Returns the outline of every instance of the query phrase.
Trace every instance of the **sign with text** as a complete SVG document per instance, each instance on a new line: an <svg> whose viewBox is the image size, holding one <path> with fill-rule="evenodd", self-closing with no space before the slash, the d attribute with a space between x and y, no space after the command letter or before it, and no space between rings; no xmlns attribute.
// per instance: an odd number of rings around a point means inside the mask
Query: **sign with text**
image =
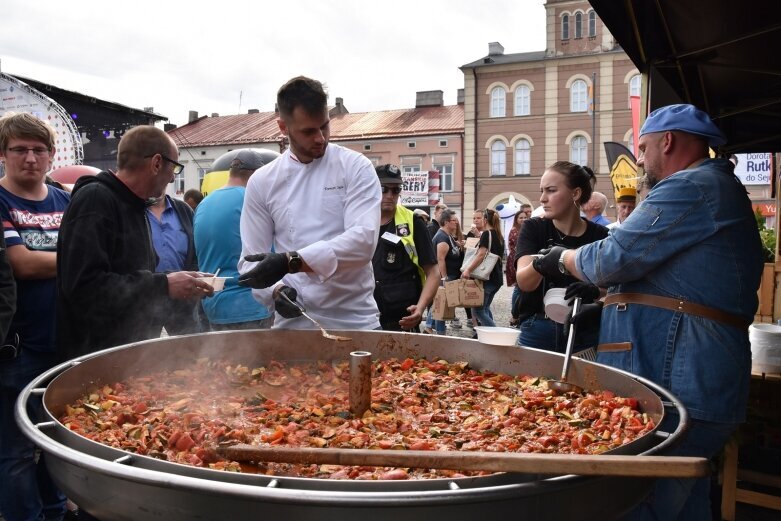
<svg viewBox="0 0 781 521"><path fill-rule="evenodd" d="M400 198L400 204L404 206L428 206L428 172L411 172L402 174L402 190Z"/></svg>
<svg viewBox="0 0 781 521"><path fill-rule="evenodd" d="M736 154L738 162L735 168L735 175L741 180L744 185L768 185L771 181L771 153L749 153L747 154Z"/></svg>

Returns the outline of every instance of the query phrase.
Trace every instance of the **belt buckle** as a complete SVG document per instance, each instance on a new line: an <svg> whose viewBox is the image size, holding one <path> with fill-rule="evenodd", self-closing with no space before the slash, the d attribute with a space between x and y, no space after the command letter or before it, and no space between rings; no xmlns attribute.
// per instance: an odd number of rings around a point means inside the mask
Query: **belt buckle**
<svg viewBox="0 0 781 521"><path fill-rule="evenodd" d="M616 304L616 307L617 311L626 311L627 309L627 303L623 302L620 302Z"/></svg>

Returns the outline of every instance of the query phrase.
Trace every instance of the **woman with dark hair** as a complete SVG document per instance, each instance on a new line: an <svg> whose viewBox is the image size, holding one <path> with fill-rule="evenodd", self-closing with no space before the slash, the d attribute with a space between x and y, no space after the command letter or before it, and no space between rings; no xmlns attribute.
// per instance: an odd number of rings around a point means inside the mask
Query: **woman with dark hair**
<svg viewBox="0 0 781 521"><path fill-rule="evenodd" d="M484 224L478 245L478 250L471 263L462 273L461 278L471 278L472 271L482 263L489 251L499 256L499 260L494 267L488 280L484 281L484 302L482 307L473 308L472 314L482 326L495 326L490 306L496 293L502 285L502 264L501 259L504 252L504 242L501 232L501 225L498 212L487 208L483 213Z"/></svg>
<svg viewBox="0 0 781 521"><path fill-rule="evenodd" d="M517 303L521 293L516 281L515 255L515 251L519 234L524 221L531 217L531 204L523 204L518 212L514 215L512 227L508 234L508 253L505 271L507 286L512 287L513 291L511 298L511 311L512 317L510 325L516 328L519 324Z"/></svg>
<svg viewBox="0 0 781 521"><path fill-rule="evenodd" d="M569 288L568 296L582 296L584 303L591 302L599 298L599 289L595 286L579 282L572 276L562 274L558 276L545 278L533 266L534 256L541 250L557 245L574 248L605 238L609 232L606 228L581 217L581 205L590 199L593 189L591 181L594 175L590 168L565 161L559 161L550 166L544 173L540 182L540 202L544 212L543 217L530 218L525 222L519 235L516 250L516 277L518 285L524 296L520 305L520 345L561 352L565 350L567 334L565 326L557 323L547 317L544 310L543 297L550 288L566 288L574 283L579 283ZM598 340L598 328L587 329L580 328L575 343L575 351L595 346Z"/></svg>
<svg viewBox="0 0 781 521"><path fill-rule="evenodd" d="M435 234L432 240L436 255L438 266L439 274L442 281L449 280L454 280L460 277L460 264L461 260L460 253L461 251L457 240L453 237L458 234L458 220L453 210L446 209L441 211L439 222L440 227ZM442 335L446 335L446 321L434 320L433 323L436 334Z"/></svg>

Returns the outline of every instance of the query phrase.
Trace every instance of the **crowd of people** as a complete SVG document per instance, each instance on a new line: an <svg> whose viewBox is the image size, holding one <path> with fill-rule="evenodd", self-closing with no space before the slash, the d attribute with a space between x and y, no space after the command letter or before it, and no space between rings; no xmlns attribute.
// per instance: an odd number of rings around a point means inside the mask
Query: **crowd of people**
<svg viewBox="0 0 781 521"><path fill-rule="evenodd" d="M539 208L524 203L513 217L506 244L499 213L491 207L474 211L471 229L464 235L457 213L438 203L431 219L425 210L412 211L399 204L403 176L396 165L374 165L363 155L330 142L327 95L320 81L296 76L278 90L279 126L291 145L284 153L268 155L240 150L231 164L228 184L202 200L196 192L185 203L165 195L165 188L183 168L174 141L163 131L151 126L134 127L121 138L116 169L80 179L70 193L46 182L55 149L55 133L48 124L24 113L0 117L0 155L6 170L0 182L0 212L5 232L0 244L0 476L0 511L7 521L73 518L65 499L47 473L46 460L16 426L13 408L21 389L37 375L63 361L110 347L170 334L246 329L316 327L301 314L305 311L329 330L370 329L447 334L447 324L427 313L439 287L449 281L481 275L484 303L468 310L467 325L495 326L492 303L502 283L512 287L510 326L518 328L518 345L563 352L566 324L578 323L577 350L593 349L598 361L639 374L671 389L686 405L695 421L678 454L712 457L744 417L750 364L747 329L753 317L762 261L758 235L750 204L727 160L708 158L708 147L724 143L720 131L704 113L689 105L668 106L651 113L640 131L640 165L645 167L650 190L640 205L633 187L618 192L616 222L606 219L607 197L595 190L596 177L591 168L560 160L547 167L540 179ZM659 480L656 492L633 513L633 519L703 519L707 506L707 483L701 480ZM581 297L583 308L560 325L547 316L542 299L551 288L564 288L568 298ZM218 272L227 278L224 290L216 294L210 282Z"/></svg>

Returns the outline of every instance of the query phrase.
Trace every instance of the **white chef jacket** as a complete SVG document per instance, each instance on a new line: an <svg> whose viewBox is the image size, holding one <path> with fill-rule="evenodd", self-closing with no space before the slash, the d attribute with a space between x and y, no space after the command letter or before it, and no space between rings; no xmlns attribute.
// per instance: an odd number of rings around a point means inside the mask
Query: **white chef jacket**
<svg viewBox="0 0 781 521"><path fill-rule="evenodd" d="M373 294L375 284L371 262L378 238L381 194L380 184L373 165L365 156L335 144L328 144L324 156L306 164L299 162L289 149L280 157L257 170L251 177L247 186L240 224L242 252L237 271L244 274L258 264L244 261L246 255L271 252L272 243L276 252L296 251L314 272L285 275L280 283L296 289L299 301L313 318L327 329L376 329L380 327L378 310ZM288 329L310 329L316 327L304 318L286 319L276 314L274 327ZM254 289L252 294L260 303L273 309L272 288Z"/></svg>

